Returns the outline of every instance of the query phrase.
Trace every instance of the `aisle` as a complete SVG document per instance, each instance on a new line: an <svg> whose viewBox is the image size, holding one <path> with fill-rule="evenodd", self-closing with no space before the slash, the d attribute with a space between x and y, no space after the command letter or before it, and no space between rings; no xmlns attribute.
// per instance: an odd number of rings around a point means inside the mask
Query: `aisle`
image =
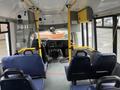
<svg viewBox="0 0 120 90"><path fill-rule="evenodd" d="M69 89L70 87L70 82L67 81L65 74L64 68L65 64L57 63L52 63L50 64L49 64L47 72L47 79L45 81L45 90L71 90Z"/></svg>

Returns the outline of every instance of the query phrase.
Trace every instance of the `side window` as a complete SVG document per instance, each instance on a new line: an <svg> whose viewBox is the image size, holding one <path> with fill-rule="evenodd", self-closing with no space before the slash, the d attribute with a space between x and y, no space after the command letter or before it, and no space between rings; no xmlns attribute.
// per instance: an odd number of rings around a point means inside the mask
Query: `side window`
<svg viewBox="0 0 120 90"><path fill-rule="evenodd" d="M104 26L108 26L109 27L113 26L113 22L112 17L108 17L104 18Z"/></svg>
<svg viewBox="0 0 120 90"><path fill-rule="evenodd" d="M97 19L96 22L96 26L102 26L102 22L103 24L102 19Z"/></svg>
<svg viewBox="0 0 120 90"><path fill-rule="evenodd" d="M7 32L8 30L8 25L6 24L0 24L0 32Z"/></svg>

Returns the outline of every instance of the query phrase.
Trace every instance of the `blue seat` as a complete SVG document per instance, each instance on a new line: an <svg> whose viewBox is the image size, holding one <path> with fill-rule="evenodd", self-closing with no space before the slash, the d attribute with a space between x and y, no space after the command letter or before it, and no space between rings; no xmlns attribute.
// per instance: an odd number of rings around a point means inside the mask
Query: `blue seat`
<svg viewBox="0 0 120 90"><path fill-rule="evenodd" d="M94 60L92 60L92 67L91 65L92 69L92 79L97 79L101 77L111 75L113 70L115 66L117 61L116 56L114 53L98 53L93 56L94 58Z"/></svg>
<svg viewBox="0 0 120 90"><path fill-rule="evenodd" d="M74 85L75 84L76 84L77 79L78 80L81 80L90 78L91 67L90 60L86 53L87 52L79 51L77 53L73 58L70 64L68 65L70 66L65 66L65 70L67 78L68 81L72 81ZM84 54L85 52L85 56Z"/></svg>
<svg viewBox="0 0 120 90"><path fill-rule="evenodd" d="M101 53L96 51L89 56L91 57L88 57L88 55L87 51L83 50L78 50L73 58L70 63L69 66L65 66L65 70L67 78L68 81L72 81L74 85L75 83L76 85L76 81L78 80L93 79L99 79L101 77L111 75L114 68L116 64L116 55L113 53Z"/></svg>
<svg viewBox="0 0 120 90"><path fill-rule="evenodd" d="M70 90L120 90L120 77L116 76L103 76L105 77L100 77L102 78L98 79L96 84L92 84L80 85L71 85Z"/></svg>
<svg viewBox="0 0 120 90"><path fill-rule="evenodd" d="M32 83L34 86L36 90L44 90L44 79L32 79Z"/></svg>
<svg viewBox="0 0 120 90"><path fill-rule="evenodd" d="M6 69L2 75L0 82L1 90L44 90L44 86L43 79L35 79L31 80L33 79L28 75L26 75L22 72L20 71L22 70L14 69Z"/></svg>
<svg viewBox="0 0 120 90"><path fill-rule="evenodd" d="M71 85L70 90L96 90L96 88L94 86L90 85Z"/></svg>
<svg viewBox="0 0 120 90"><path fill-rule="evenodd" d="M3 70L10 68L17 68L21 70L23 70L24 73L29 75L33 78L37 78L37 77L41 78L45 78L45 70L44 66L43 61L39 55L14 55L16 56L11 56L3 58L2 60L2 64Z"/></svg>
<svg viewBox="0 0 120 90"><path fill-rule="evenodd" d="M120 90L120 88L119 88L112 86L107 87L105 86L101 89L95 89L97 88L93 85L75 85L77 86L72 85L70 88L70 90Z"/></svg>
<svg viewBox="0 0 120 90"><path fill-rule="evenodd" d="M112 75L114 76L104 76L99 79L98 80L96 86L96 90L120 90L120 77L116 76Z"/></svg>

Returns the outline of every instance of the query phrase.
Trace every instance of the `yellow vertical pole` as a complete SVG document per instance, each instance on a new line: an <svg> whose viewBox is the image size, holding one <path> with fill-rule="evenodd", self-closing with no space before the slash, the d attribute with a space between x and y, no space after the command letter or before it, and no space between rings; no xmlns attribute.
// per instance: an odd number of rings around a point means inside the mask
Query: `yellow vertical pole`
<svg viewBox="0 0 120 90"><path fill-rule="evenodd" d="M71 10L71 5L67 5L68 9L68 52L69 64L71 61L71 56L72 58L71 53L72 55L71 48L71 15L70 8Z"/></svg>
<svg viewBox="0 0 120 90"><path fill-rule="evenodd" d="M39 24L39 22L40 12L38 8L35 10L35 16L36 26L36 30L38 34L38 45L39 49L38 52L41 57L42 57L41 47L41 43L39 30L40 29Z"/></svg>

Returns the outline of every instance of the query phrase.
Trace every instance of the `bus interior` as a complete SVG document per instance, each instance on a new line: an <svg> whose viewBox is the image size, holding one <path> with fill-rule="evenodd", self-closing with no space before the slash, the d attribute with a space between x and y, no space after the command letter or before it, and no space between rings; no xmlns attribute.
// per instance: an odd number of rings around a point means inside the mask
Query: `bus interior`
<svg viewBox="0 0 120 90"><path fill-rule="evenodd" d="M0 90L120 90L120 30L120 0L0 0Z"/></svg>

